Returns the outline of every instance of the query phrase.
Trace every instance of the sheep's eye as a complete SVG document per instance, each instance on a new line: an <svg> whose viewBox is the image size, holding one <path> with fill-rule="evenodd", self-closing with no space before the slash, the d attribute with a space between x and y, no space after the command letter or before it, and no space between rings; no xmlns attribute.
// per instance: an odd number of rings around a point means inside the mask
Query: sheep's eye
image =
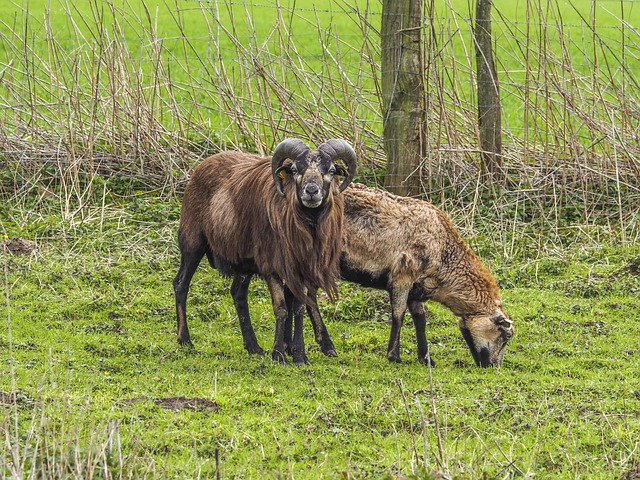
<svg viewBox="0 0 640 480"><path fill-rule="evenodd" d="M333 167L331 167L328 172L330 175L334 175L336 173L336 169Z"/></svg>
<svg viewBox="0 0 640 480"><path fill-rule="evenodd" d="M298 171L296 167L294 166L296 165L291 165L290 170L290 171L292 175L297 175Z"/></svg>

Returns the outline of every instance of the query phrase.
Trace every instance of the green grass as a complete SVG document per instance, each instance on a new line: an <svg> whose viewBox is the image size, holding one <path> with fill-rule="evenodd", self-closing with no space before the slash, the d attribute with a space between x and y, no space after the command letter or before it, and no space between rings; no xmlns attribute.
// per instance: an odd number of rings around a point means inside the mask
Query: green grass
<svg viewBox="0 0 640 480"><path fill-rule="evenodd" d="M353 17L344 14L343 7L332 1L318 3L310 0L283 2L279 10L273 2L210 2L185 1L178 4L157 0L102 3L94 0L73 5L61 0L31 0L27 3L5 2L0 8L0 72L12 80L0 86L0 95L18 108L4 120L11 132L19 125L22 115L37 113L50 127L65 129L57 123L71 115L76 121L91 123L94 115L103 114L106 118L92 121L106 124L111 116L117 128L132 130L142 121L137 112L121 119L119 113L128 110L128 102L141 102L152 111L160 125L171 130L194 128L199 132L203 129L225 140L233 138L237 127L224 111L229 100L247 116L261 115L280 106L281 100L271 91L262 92L257 73L262 67L271 76L269 82L279 81L292 96L310 100L319 93L299 79L290 78L290 63L315 75L341 76L340 69L345 69L351 81L360 84L362 32ZM329 88L327 94L345 101L345 92ZM369 75L364 81L370 97L374 87ZM340 68L333 61L327 62L327 51L344 65ZM370 7L379 23L380 5ZM369 109L355 107L362 115ZM90 103L78 110L78 103ZM363 8L369 2L359 1Z"/></svg>
<svg viewBox="0 0 640 480"><path fill-rule="evenodd" d="M181 132L192 140L208 135L240 145L242 137L254 136L247 145L272 141L274 127L319 135L314 115L324 115L324 122L337 123L335 129L353 132L356 118L367 143L383 129L377 94L381 2L328 0L321 2L306 0L281 2L279 10L273 2L180 2L129 0L104 4L93 0L72 5L61 0L31 0L27 3L11 1L0 6L0 74L5 80L0 92L10 108L3 112L6 128L13 133L26 126L64 131L71 118L101 140L100 148L110 148L105 129L135 130L139 124ZM640 22L640 11L633 2L556 1L540 11L523 3L497 2L494 8L494 33L499 76L501 83L505 132L548 146L560 135L566 139L578 138L584 147L599 141L590 118L603 122L602 129L611 125L611 105L636 103L635 87L640 83L638 32L632 27ZM475 112L473 77L475 65L471 28L473 13L468 2L439 3L433 25L433 50L426 53L431 72L428 81L428 96L453 112L450 123ZM158 126L128 104L139 102L148 108ZM623 112L615 117L623 131L634 118ZM258 132L248 132L236 123L237 114ZM355 9L367 16L368 28L351 12ZM353 119L344 126L331 115ZM292 121L292 110L303 116L304 120ZM575 119L574 109L588 114ZM433 135L439 120L433 118ZM465 120L462 129L471 128Z"/></svg>
<svg viewBox="0 0 640 480"><path fill-rule="evenodd" d="M476 369L450 311L432 304L428 335L437 365L431 372L415 358L414 331L409 321L402 332L404 364L388 364L385 354L389 331L386 295L342 283L340 300L334 305L323 303L322 309L340 358L325 358L313 342L309 324L306 333L311 367L285 366L245 353L228 287L230 282L202 264L194 279L188 307L194 350L176 345L172 282L179 260L174 238L180 204L174 200L141 197L122 203L111 197L103 210L98 201L70 220L62 218L57 202L23 196L0 207L0 220L6 235L35 239L40 250L30 255L0 254L3 290L0 337L3 449L2 475L11 475L12 466L26 477L111 478L171 478L210 478L216 474L216 449L222 478L394 478L397 474L426 479L429 472L443 472L455 478L617 478L638 464L640 337L640 248L594 244L576 237L573 246L554 252L522 252L513 257L504 256L497 236L471 239L495 273L517 330L500 369ZM252 285L250 302L258 339L268 350L273 340L273 316L266 286L256 279ZM181 396L215 402L202 408L169 410L153 400Z"/></svg>

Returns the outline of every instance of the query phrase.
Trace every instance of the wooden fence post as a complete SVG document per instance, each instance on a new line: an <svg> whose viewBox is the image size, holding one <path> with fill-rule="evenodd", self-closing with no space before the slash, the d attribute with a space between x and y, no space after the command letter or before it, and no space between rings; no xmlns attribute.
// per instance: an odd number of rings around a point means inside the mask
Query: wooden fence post
<svg viewBox="0 0 640 480"><path fill-rule="evenodd" d="M478 124L480 139L482 173L489 174L497 181L504 182L505 178L502 166L501 108L498 79L493 53L491 26L491 0L476 0L476 15L474 31L477 77Z"/></svg>
<svg viewBox="0 0 640 480"><path fill-rule="evenodd" d="M425 136L426 116L424 106L424 65L422 47L421 0L383 0L381 35L381 57L383 112L383 131L384 147L387 158L387 170L384 182L387 190L400 195L418 195L421 191L421 165L425 155Z"/></svg>

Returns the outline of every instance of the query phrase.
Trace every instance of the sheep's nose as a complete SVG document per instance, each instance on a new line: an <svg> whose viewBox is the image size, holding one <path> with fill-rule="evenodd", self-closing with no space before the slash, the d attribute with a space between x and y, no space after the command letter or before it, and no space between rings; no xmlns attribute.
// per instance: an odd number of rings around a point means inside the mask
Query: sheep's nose
<svg viewBox="0 0 640 480"><path fill-rule="evenodd" d="M314 183L310 183L305 186L305 193L309 195L316 195L319 191L320 190L318 185Z"/></svg>

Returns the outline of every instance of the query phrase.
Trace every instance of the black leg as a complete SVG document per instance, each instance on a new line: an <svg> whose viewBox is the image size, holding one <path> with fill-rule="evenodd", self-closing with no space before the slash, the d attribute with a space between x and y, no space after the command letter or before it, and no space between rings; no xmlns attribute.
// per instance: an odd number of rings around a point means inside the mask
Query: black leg
<svg viewBox="0 0 640 480"><path fill-rule="evenodd" d="M239 320L245 348L250 354L258 354L263 355L264 351L259 345L251 322L248 301L248 291L250 282L252 278L252 274L244 275L239 274L234 276L230 290L232 295Z"/></svg>
<svg viewBox="0 0 640 480"><path fill-rule="evenodd" d="M191 280L200 262L206 251L206 241L202 238L195 247L188 247L183 236L179 233L178 238L179 246L181 253L181 262L179 270L173 281L176 304L177 328L177 338L179 343L192 346L186 316L186 303Z"/></svg>
<svg viewBox="0 0 640 480"><path fill-rule="evenodd" d="M265 278L271 294L272 302L275 318L275 337L272 352L272 360L284 363L288 363L285 353L285 344L284 340L285 334L285 325L288 313L285 296L285 287L278 277L272 275Z"/></svg>
<svg viewBox="0 0 640 480"><path fill-rule="evenodd" d="M287 321L290 331L291 321L291 317L293 314L294 325L293 340L290 344L290 348L295 364L303 365L310 363L305 351L304 336L304 327L303 323L304 319L304 307L302 303L293 296L289 289L286 289L285 294L286 301L288 312ZM287 334L287 327L285 324L285 337Z"/></svg>
<svg viewBox="0 0 640 480"><path fill-rule="evenodd" d="M324 323L317 304L317 291L309 291L309 296L312 301L312 305L307 305L307 311L314 329L315 339L322 351L327 356L334 357L338 356L333 343Z"/></svg>
<svg viewBox="0 0 640 480"><path fill-rule="evenodd" d="M407 303L409 288L395 287L389 291L391 301L392 321L390 338L388 346L388 350L387 357L389 361L399 363L401 362L400 351L400 334L405 314L407 307Z"/></svg>
<svg viewBox="0 0 640 480"><path fill-rule="evenodd" d="M429 363L433 366L435 366L435 362L430 357L425 331L427 311L422 301L410 300L408 303L408 308L413 320L416 332L417 348L418 360L422 363Z"/></svg>
<svg viewBox="0 0 640 480"><path fill-rule="evenodd" d="M287 316L284 329L284 340L285 350L288 355L293 355L292 347L293 345L293 319L295 306L291 305L287 302Z"/></svg>

